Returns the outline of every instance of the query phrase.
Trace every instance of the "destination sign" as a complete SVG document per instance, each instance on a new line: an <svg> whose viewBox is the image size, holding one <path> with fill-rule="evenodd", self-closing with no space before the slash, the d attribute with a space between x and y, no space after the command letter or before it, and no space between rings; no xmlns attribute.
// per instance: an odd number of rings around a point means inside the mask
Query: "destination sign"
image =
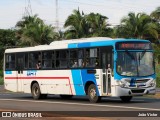
<svg viewBox="0 0 160 120"><path fill-rule="evenodd" d="M138 50L136 49L141 50L148 50L152 49L151 44L149 43L144 43L140 42L134 43L136 42L132 43L134 42L122 42L124 43L120 42L122 43L117 43L116 45L116 49L119 50Z"/></svg>

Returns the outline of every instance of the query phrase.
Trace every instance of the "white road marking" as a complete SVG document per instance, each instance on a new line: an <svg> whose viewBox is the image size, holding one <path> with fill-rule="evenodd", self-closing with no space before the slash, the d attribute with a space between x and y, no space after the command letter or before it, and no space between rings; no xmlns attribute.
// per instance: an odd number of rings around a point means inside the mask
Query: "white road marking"
<svg viewBox="0 0 160 120"><path fill-rule="evenodd" d="M7 96L12 94L0 93L0 95Z"/></svg>
<svg viewBox="0 0 160 120"><path fill-rule="evenodd" d="M26 102L41 103L54 104L58 104L73 105L88 106L101 107L105 107L116 108L131 109L144 110L148 110L153 111L151 110L160 111L160 109L150 108L146 108L136 107L122 106L108 105L94 104L90 104L76 103L62 102L58 102L44 101L29 100L25 100L13 99L0 99L0 101L11 101L22 102Z"/></svg>
<svg viewBox="0 0 160 120"><path fill-rule="evenodd" d="M116 99L110 98L112 99L106 98L102 98L105 100L118 100L120 99ZM134 101L141 102L142 101L146 101L144 100L132 100Z"/></svg>

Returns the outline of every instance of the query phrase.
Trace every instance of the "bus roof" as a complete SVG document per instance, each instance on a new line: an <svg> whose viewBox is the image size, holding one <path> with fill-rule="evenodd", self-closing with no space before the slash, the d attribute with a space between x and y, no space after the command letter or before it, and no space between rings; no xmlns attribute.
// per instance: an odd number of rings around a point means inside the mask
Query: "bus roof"
<svg viewBox="0 0 160 120"><path fill-rule="evenodd" d="M68 40L54 41L48 45L40 45L32 47L17 48L13 48L7 49L6 48L5 53L24 52L34 51L49 50L58 49L75 48L84 48L89 47L106 46L113 46L116 44L114 43L121 42L132 41L145 42L149 42L148 40L134 39L128 39L120 38L114 39L106 37L95 37L91 38L87 38L75 39Z"/></svg>

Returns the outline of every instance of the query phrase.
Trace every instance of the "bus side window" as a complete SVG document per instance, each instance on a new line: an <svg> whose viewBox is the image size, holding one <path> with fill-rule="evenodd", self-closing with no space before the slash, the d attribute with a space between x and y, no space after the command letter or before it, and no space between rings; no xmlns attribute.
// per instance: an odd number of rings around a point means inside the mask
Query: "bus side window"
<svg viewBox="0 0 160 120"><path fill-rule="evenodd" d="M34 53L29 53L29 68L34 69L32 68L37 69L37 64L39 60L41 63L41 53L39 52L32 52Z"/></svg>
<svg viewBox="0 0 160 120"><path fill-rule="evenodd" d="M59 51L55 51L55 61L56 59L55 64L56 62L55 66L56 68L60 68L60 64L59 60L60 54L59 56Z"/></svg>
<svg viewBox="0 0 160 120"><path fill-rule="evenodd" d="M60 68L60 64L59 60L56 60L56 68Z"/></svg>
<svg viewBox="0 0 160 120"><path fill-rule="evenodd" d="M15 54L8 54L10 55L6 55L6 69L15 69Z"/></svg>
<svg viewBox="0 0 160 120"><path fill-rule="evenodd" d="M78 55L78 51L76 49L74 50L70 50L70 67L73 68L77 68L78 66L77 59Z"/></svg>
<svg viewBox="0 0 160 120"><path fill-rule="evenodd" d="M56 51L56 59L55 57L56 61L56 68L61 68L59 69L63 68L67 68L68 66L68 58L69 54L68 50L59 50L61 51Z"/></svg>
<svg viewBox="0 0 160 120"><path fill-rule="evenodd" d="M67 62L68 58L67 59L69 52L68 54L68 50L61 50L60 53L60 68L67 68L68 66L68 60Z"/></svg>
<svg viewBox="0 0 160 120"><path fill-rule="evenodd" d="M42 69L45 68L51 68L52 66L52 53L54 52L50 51L45 51L43 52L42 53Z"/></svg>
<svg viewBox="0 0 160 120"><path fill-rule="evenodd" d="M85 60L85 67L99 67L99 49L97 48L89 48L91 49L86 49L85 54L86 59Z"/></svg>
<svg viewBox="0 0 160 120"><path fill-rule="evenodd" d="M25 65L24 66L26 70L28 67L28 53L25 53Z"/></svg>
<svg viewBox="0 0 160 120"><path fill-rule="evenodd" d="M55 68L55 51L52 51L52 68Z"/></svg>
<svg viewBox="0 0 160 120"><path fill-rule="evenodd" d="M78 65L76 66L80 67L83 67L84 57L84 51L85 50L81 49L79 50L78 51Z"/></svg>

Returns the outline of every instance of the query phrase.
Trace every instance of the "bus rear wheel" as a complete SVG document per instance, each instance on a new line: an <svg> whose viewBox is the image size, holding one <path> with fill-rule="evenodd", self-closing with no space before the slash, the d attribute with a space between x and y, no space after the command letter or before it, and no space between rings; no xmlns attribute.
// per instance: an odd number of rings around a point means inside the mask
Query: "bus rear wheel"
<svg viewBox="0 0 160 120"><path fill-rule="evenodd" d="M88 88L88 97L90 102L95 103L100 102L101 98L100 96L97 96L97 90L95 85L93 84L91 84Z"/></svg>
<svg viewBox="0 0 160 120"><path fill-rule="evenodd" d="M132 96L120 96L121 101L124 102L130 102L132 98Z"/></svg>
<svg viewBox="0 0 160 120"><path fill-rule="evenodd" d="M31 92L33 97L33 99L37 100L43 97L43 95L41 93L38 83L34 83L31 88Z"/></svg>

